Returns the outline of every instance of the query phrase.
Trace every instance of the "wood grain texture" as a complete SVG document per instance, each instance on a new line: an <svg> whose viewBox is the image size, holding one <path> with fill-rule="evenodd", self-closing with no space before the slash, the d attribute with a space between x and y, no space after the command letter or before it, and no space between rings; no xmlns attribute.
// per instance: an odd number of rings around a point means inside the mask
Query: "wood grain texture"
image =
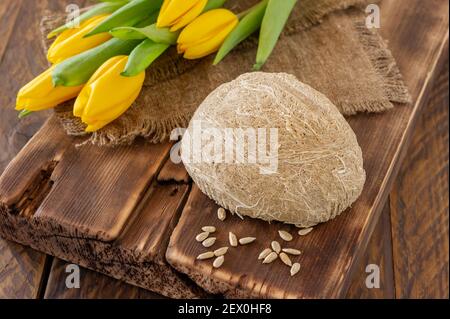
<svg viewBox="0 0 450 319"><path fill-rule="evenodd" d="M55 117L51 117L8 166L0 179L0 216L2 224L0 232L2 237L20 242L47 253L111 275L116 278L124 280L171 297L196 297L204 294L201 290L176 272L165 262L164 255L170 234L175 224L188 191L188 185L156 185L155 179L168 154L170 144L146 144L143 140L130 146L105 149L93 146L76 147L77 139L66 135Z"/></svg>
<svg viewBox="0 0 450 319"><path fill-rule="evenodd" d="M331 251L330 243L322 239L326 236L326 225L317 226L308 236L301 237L296 234L299 228L276 222L269 224L265 221L248 218L241 219L237 216L229 215L227 219L223 222L216 217L218 206L207 197L194 185L176 229L172 235L166 256L168 260L176 269L187 274L199 285L213 294L223 294L227 297L238 298L242 297L297 298L301 298L305 292L315 290L321 292L315 297L328 297L332 292L327 280L314 281L304 280L312 275L308 269L316 268L321 278L329 278L334 276L332 269L322 267L318 270L316 265L328 263L326 254L318 253ZM302 269L298 275L291 278L289 273L290 269L279 260L267 265L262 265L258 258L259 253L270 245L273 240L277 240L286 248L295 248L302 251L301 256L292 257L292 261L301 263ZM213 250L225 246L229 246L223 266L218 269L212 268L212 260L198 261L195 257L204 252ZM216 242L213 247L206 249L194 237L201 232L201 228L207 225L215 226L217 230L212 236L217 238ZM256 241L248 245L235 247L230 247L228 235L231 230L238 238L247 237L257 237ZM279 229L287 231L294 236L294 240L288 243L282 241L278 234ZM336 227L336 221L330 221L332 226Z"/></svg>
<svg viewBox="0 0 450 319"><path fill-rule="evenodd" d="M78 149L73 147L67 149L52 173L51 179L53 183L52 188L35 213L35 217L53 224L63 226L69 233L74 230L90 238L107 241L111 241L117 238L150 184L168 154L169 144L147 144L143 140L130 146L125 147L104 149L93 146L86 146ZM32 163L36 163L35 159Z"/></svg>
<svg viewBox="0 0 450 319"><path fill-rule="evenodd" d="M396 298L449 298L449 292L449 202L448 191L449 169L449 129L448 122L449 112L448 59L447 63L438 76L420 119L405 160L395 183L391 197L392 225L394 258L396 285Z"/></svg>
<svg viewBox="0 0 450 319"><path fill-rule="evenodd" d="M103 149L94 146L76 147L77 139L68 138L60 128L56 118L52 117L40 131L9 165L5 170L4 176L14 176L15 178L0 178L0 201L12 213L28 214L27 211L32 211L34 217L51 225L60 225L60 234L73 234L72 230L94 239L109 241L116 239L146 190L168 154L170 144L158 144L146 145L144 141L127 147ZM50 142L48 136L52 137ZM49 184L48 188L43 186Z"/></svg>
<svg viewBox="0 0 450 319"><path fill-rule="evenodd" d="M2 12L9 14L2 17L1 24L6 32L1 33L6 47L6 38L13 38L4 54L0 68L3 73L8 75L8 81L2 82L0 89L0 110L2 117L0 147L1 145L0 162L3 170L11 159L24 145L48 116L49 112L40 112L19 121L14 110L15 92L24 84L46 68L48 64L42 54L39 32L39 23L46 9L63 12L68 2L64 0L52 1L30 1L21 9L20 14L15 11L19 2L14 0L14 4L2 2ZM25 200L18 204L26 206L23 210L19 208L19 217L30 217L35 214L42 215L41 220L47 220L47 227L51 227L53 217L51 209L37 208L41 204L52 200L51 189L56 198L64 194L65 186L60 190L52 188L56 184L49 177L53 174L53 179L60 172L62 179L68 177L61 168L62 165L77 167L91 177L100 171L90 172L89 160L93 159L96 153L93 149L85 149L86 166L79 167L80 163L76 155L71 161L65 161L53 172L54 166L62 156L69 140L59 132L54 132L48 127L42 129L41 133L51 137L45 148L29 149L29 155L23 162L24 166L15 171L13 162L5 173L17 177L15 182L6 187L10 190L8 198L1 198L6 202L17 202L17 195L26 189L31 197L25 196ZM34 283L40 281L40 276L31 277L36 273L35 269L42 269L46 256L27 248L25 252L19 245L12 245L1 239L0 246L5 262L0 269L5 283L2 290L2 297L14 297L20 294L9 295L17 288L23 290L17 282L17 278L29 277L26 282ZM159 152L165 146L152 146L146 149L141 146L142 150L138 167L147 167L134 176L132 167L122 166L122 170L115 170L109 174L111 185L103 189L109 190L117 180L140 180L139 190L132 196L128 196L122 192L108 195L111 200L101 203L104 210L109 210L115 203L130 205L130 212L134 202L140 201L139 194L145 192L147 185L156 173L160 163L164 160L166 155L164 151ZM100 209L98 217L106 216L104 224L96 223L100 226L84 236L95 236L99 233L108 239L117 235L120 223L126 221L128 216L108 212L102 214ZM75 184L76 195L95 191L96 186L89 185L89 178ZM22 297L38 296L38 287L32 286L33 292L23 292ZM21 17L14 28L6 26L6 18L13 23L14 15ZM92 220L80 220L75 217L73 221L83 228L83 222L92 225ZM67 210L66 226L70 227L71 217L76 216ZM20 253L10 251L11 247L20 247ZM105 161L99 167L108 167L112 162ZM112 161L120 159L121 154L114 154ZM190 289L186 288L185 296L192 296ZM75 1L81 8L86 1ZM120 217L119 222L108 217ZM67 195L74 200L74 192ZM14 263L10 255L18 259ZM126 165L133 165L137 162L131 162ZM157 161L156 165L151 165L153 161ZM41 249L48 252L53 249ZM18 274L12 271L16 267ZM29 273L23 271L29 267ZM128 185L122 185L126 190ZM28 267L23 267L28 261ZM120 165L113 161L113 165ZM36 187L30 188L33 183ZM84 205L89 205L88 200ZM62 234L65 229L60 229ZM37 260L36 264L30 263ZM10 30L14 31L9 35Z"/></svg>
<svg viewBox="0 0 450 319"><path fill-rule="evenodd" d="M158 182L163 183L169 183L173 182L178 183L189 183L190 179L190 178L183 164L182 163L178 164L176 164L169 158L164 165L161 170L158 176Z"/></svg>
<svg viewBox="0 0 450 319"><path fill-rule="evenodd" d="M393 269L392 247L392 243L389 200L383 210L378 223L375 228L369 243L362 259L356 271L348 292L345 298L358 299L390 299L395 298L395 285ZM380 288L368 288L366 284L367 275L366 268L370 263L379 266L380 272Z"/></svg>
<svg viewBox="0 0 450 319"><path fill-rule="evenodd" d="M16 298L20 299L37 298L41 295L41 284L44 278L44 271L47 259L46 255L24 246L2 239L1 238L0 243L0 299L9 299Z"/></svg>
<svg viewBox="0 0 450 319"><path fill-rule="evenodd" d="M49 299L160 299L165 298L160 295L151 292L125 283L94 271L80 267L80 288L67 288L65 283L68 274L65 268L70 264L59 259L55 258L52 265L50 275L45 290L45 294L44 298Z"/></svg>
<svg viewBox="0 0 450 319"><path fill-rule="evenodd" d="M334 220L320 226L318 230L307 239L308 247L318 253L302 255L303 275L293 279L295 284L290 283L281 285L282 272L257 270L256 257L261 249L260 242L244 253L256 263L252 266L244 259L236 258L215 271L210 264L196 262L195 258L199 251L194 241L184 240L188 238L194 238L200 224L207 224L212 217L211 212L216 209L211 204L207 204L198 192L192 192L190 199L172 236L167 255L169 262L177 269L187 274L198 284L208 291L214 293L220 292L229 297L294 297L298 298L345 297L353 275L359 264L384 205L401 162L404 157L415 122L433 82L432 76L444 53L444 49L448 42L448 1L382 1L383 23L381 32L388 40L413 97L413 106L398 106L391 110L382 114L362 114L348 119L357 136L362 149L367 178L363 193L351 209ZM262 246L276 232L277 224L265 225L255 229L254 223L245 227L236 225L240 231L262 239ZM205 214L210 214L209 219Z"/></svg>
<svg viewBox="0 0 450 319"><path fill-rule="evenodd" d="M51 5L54 9L63 10L62 1L45 1L2 0L0 4L0 27L2 31L0 35L0 72L8 77L1 82L0 91L0 173L4 170L6 166L25 144L29 139L39 128L48 116L48 112L43 112L34 116L19 120L14 109L15 93L23 83L31 79L46 67L46 61L40 49L41 44L37 32L42 14ZM46 255L29 248L0 239L0 298L37 298L41 292L40 283L45 279L44 269L48 259Z"/></svg>
<svg viewBox="0 0 450 319"><path fill-rule="evenodd" d="M2 58L5 51L11 35L18 16L19 11L22 4L22 0L10 1L2 1L0 4L0 28L2 32L0 36L0 62Z"/></svg>

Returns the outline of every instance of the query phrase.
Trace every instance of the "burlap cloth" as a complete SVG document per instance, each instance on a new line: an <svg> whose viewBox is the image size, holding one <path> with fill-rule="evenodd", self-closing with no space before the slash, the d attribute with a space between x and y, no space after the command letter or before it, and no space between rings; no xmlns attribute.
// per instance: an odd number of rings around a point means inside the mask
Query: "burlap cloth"
<svg viewBox="0 0 450 319"><path fill-rule="evenodd" d="M301 81L306 83L325 94L339 109L345 115L350 115L360 112L380 112L393 107L392 102L410 103L410 96L392 55L385 43L375 29L367 29L365 25L365 15L362 9L370 1L364 0L300 0L295 8L279 41L276 48L263 70L269 72L284 72L293 74ZM193 61L185 60L172 49L160 58L148 69L145 84L140 96L129 110L121 117L97 132L87 135L86 141L98 145L106 145L110 146L131 143L137 136L142 136L155 143L167 140L172 130L177 127L187 127L189 120L198 106L209 93L222 83L229 81L250 70L255 61L257 40L256 35L243 43L231 53L218 66L212 66L213 56ZM67 133L71 135L84 135L84 124L72 115L73 101L54 109ZM60 13L47 15L43 20L41 26L44 35L64 21L64 16ZM257 2L256 0L228 0L228 6L235 12L239 12ZM46 49L50 42L45 40L44 45Z"/></svg>

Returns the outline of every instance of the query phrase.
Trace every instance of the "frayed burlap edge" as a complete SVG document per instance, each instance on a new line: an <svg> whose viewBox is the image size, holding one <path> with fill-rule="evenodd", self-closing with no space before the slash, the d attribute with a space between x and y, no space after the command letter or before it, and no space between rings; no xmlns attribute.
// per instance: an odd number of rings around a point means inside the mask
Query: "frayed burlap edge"
<svg viewBox="0 0 450 319"><path fill-rule="evenodd" d="M289 35L300 31L305 30L313 26L321 23L326 16L332 12L337 11L344 10L351 7L361 7L370 3L376 3L382 0L344 0L340 1L332 0L325 0L321 2L316 2L314 6L309 6L310 10L304 12L301 18L295 19L291 25L287 25L283 33L286 35Z"/></svg>
<svg viewBox="0 0 450 319"><path fill-rule="evenodd" d="M108 131L100 131L92 133L87 133L84 131L85 125L79 121L75 121L71 111L73 101L69 101L63 105L56 108L55 111L58 119L64 128L67 134L73 136L90 136L84 141L77 144L78 147L88 144L92 144L102 146L110 146L129 145L138 137L142 137L151 143L159 143L169 139L173 128L180 127L187 127L193 113L178 113L168 119L159 120L145 119L142 125L131 130L127 127L123 127L112 132Z"/></svg>
<svg viewBox="0 0 450 319"><path fill-rule="evenodd" d="M391 102L395 102L405 104L410 104L412 99L408 89L404 82L402 75L394 58L392 52L388 49L386 41L381 37L379 33L368 29L365 24L358 20L359 21L355 21L355 28L360 36L360 40L378 74L384 79L381 84L385 91L385 93Z"/></svg>
<svg viewBox="0 0 450 319"><path fill-rule="evenodd" d="M160 121L150 120L145 120L144 126L139 127L132 131L124 129L119 138L115 135L94 133L90 138L79 145L80 146L90 143L103 146L116 146L133 143L137 136L144 137L149 143L159 143L169 139L173 128L180 127L186 127L190 120L193 114L177 114L171 118Z"/></svg>
<svg viewBox="0 0 450 319"><path fill-rule="evenodd" d="M412 98L402 76L394 57L387 44L376 29L369 29L362 20L362 8L355 8L354 10L350 10L349 15L353 15L353 25L365 52L369 58L374 69L379 78L378 84L383 88L385 94L388 99L387 101L370 101L358 102L335 102L336 106L342 111L345 116L350 116L359 113L363 110L369 113L380 113L393 108L395 106L391 103L409 104L412 102Z"/></svg>

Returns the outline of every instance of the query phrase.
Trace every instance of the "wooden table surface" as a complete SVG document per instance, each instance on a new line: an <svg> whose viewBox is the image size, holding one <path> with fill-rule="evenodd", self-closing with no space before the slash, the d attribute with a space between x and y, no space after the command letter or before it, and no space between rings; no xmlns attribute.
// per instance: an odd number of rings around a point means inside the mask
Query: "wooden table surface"
<svg viewBox="0 0 450 319"><path fill-rule="evenodd" d="M416 128L411 137L411 144L388 201L374 232L365 255L349 289L348 297L396 297L401 298L448 297L449 258L448 237L448 61L438 65L428 77L434 81L433 88L426 96L427 100L421 115L416 115ZM38 24L45 9L64 11L67 0L1 0L0 5L0 70L4 77L0 87L0 173L41 125L49 113L40 113L19 121L13 108L16 90L46 67L46 61L41 49ZM65 285L65 262L10 242L0 239L0 297L5 298L159 298L154 294L88 270L82 270L80 289L67 289ZM366 275L365 266L370 263L380 264L382 273L382 289L367 289L364 283ZM395 35L390 35L390 41L395 40ZM74 1L81 6L84 1ZM432 15L426 11L423 15Z"/></svg>

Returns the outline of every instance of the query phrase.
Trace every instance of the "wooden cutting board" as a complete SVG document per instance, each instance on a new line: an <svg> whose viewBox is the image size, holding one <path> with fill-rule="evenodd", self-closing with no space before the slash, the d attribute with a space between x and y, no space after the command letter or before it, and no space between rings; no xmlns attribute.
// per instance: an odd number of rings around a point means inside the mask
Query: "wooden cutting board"
<svg viewBox="0 0 450 319"><path fill-rule="evenodd" d="M229 297L321 298L345 296L354 271L370 237L405 151L418 114L426 100L427 93L441 60L448 53L448 2L441 0L420 1L416 0L384 0L381 5L382 23L381 33L387 39L415 102L410 106L399 106L383 114L360 115L349 118L350 124L355 131L363 151L367 180L363 194L353 207L333 221L317 226L309 236L299 237L294 227L229 216L223 223L216 218L217 206L193 186L183 168L168 161L170 144L150 145L141 140L130 146L112 149L90 146L76 147L79 139L66 136L55 119L51 118L31 140L10 164L0 178L0 233L2 237L27 245L44 252L170 297L187 298L203 297L210 293L219 293ZM195 261L195 256L206 250L193 239L204 224L217 226L215 248L226 245L228 232L232 231L239 236L253 236L258 239L250 245L230 249L221 268L213 269L210 261ZM302 255L293 259L303 266L295 277L289 277L289 268L278 260L270 265L260 265L256 255L274 239L282 242L277 233L280 228L294 234L294 241L282 245L301 249Z"/></svg>

